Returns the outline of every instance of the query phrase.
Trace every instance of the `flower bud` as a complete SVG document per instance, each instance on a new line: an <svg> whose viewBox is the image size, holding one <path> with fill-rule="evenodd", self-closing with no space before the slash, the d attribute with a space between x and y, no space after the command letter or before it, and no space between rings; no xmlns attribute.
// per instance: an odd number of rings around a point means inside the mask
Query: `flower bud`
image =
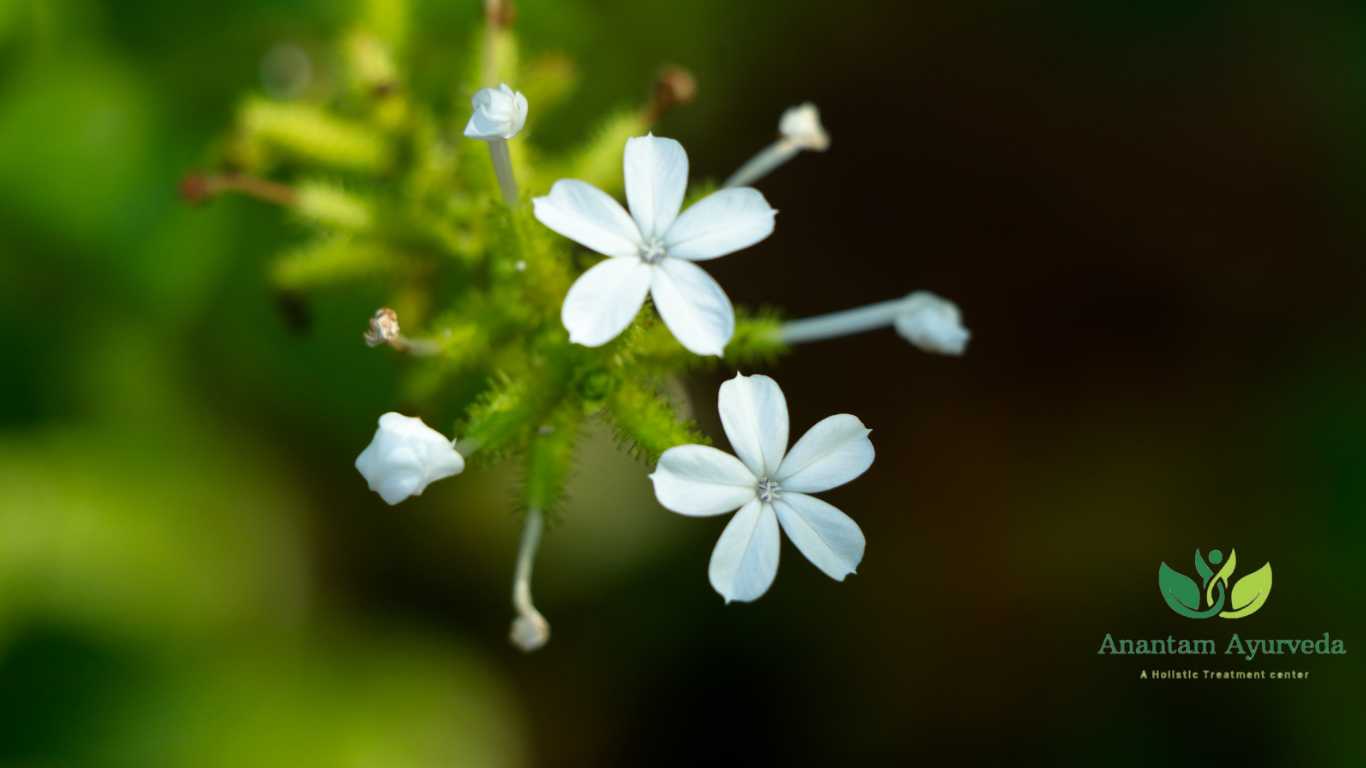
<svg viewBox="0 0 1366 768"><path fill-rule="evenodd" d="M212 184L209 178L204 175L192 173L184 177L180 183L179 188L180 195L183 200L194 205L205 203L213 194Z"/></svg>
<svg viewBox="0 0 1366 768"><path fill-rule="evenodd" d="M800 148L815 151L825 151L830 146L830 138L822 126L818 110L814 104L809 102L787 109L780 118L779 131L785 139Z"/></svg>
<svg viewBox="0 0 1366 768"><path fill-rule="evenodd" d="M655 81L652 97L646 109L646 120L650 123L656 122L673 107L687 104L693 101L697 92L697 82L692 73L682 67L670 66L662 70Z"/></svg>
<svg viewBox="0 0 1366 768"><path fill-rule="evenodd" d="M538 613L519 614L514 620L509 631L509 639L513 645L525 652L532 652L541 648L549 641L550 633L550 627L547 621Z"/></svg>
<svg viewBox="0 0 1366 768"><path fill-rule="evenodd" d="M420 495L431 482L463 472L465 461L445 437L425 424L421 419L390 412L380 417L378 428L371 442L356 460L355 466L366 479L370 489L376 492L390 505L396 505L411 496Z"/></svg>
<svg viewBox="0 0 1366 768"><path fill-rule="evenodd" d="M484 88L477 92L472 99L474 112L464 131L466 137L487 141L511 139L524 127L528 111L528 102L522 93L513 91L509 86L503 84L496 88Z"/></svg>
<svg viewBox="0 0 1366 768"><path fill-rule="evenodd" d="M962 355L970 336L969 331L962 326L960 311L954 303L928 292L917 292L906 298L903 311L895 318L894 323L897 332L913 345L924 351L948 355Z"/></svg>
<svg viewBox="0 0 1366 768"><path fill-rule="evenodd" d="M485 15L488 23L497 28L506 28L511 26L516 18L516 8L512 0L485 0Z"/></svg>

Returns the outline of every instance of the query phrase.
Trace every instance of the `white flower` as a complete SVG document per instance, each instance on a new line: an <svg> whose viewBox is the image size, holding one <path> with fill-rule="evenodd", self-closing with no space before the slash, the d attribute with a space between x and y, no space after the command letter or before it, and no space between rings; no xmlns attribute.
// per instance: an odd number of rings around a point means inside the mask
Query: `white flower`
<svg viewBox="0 0 1366 768"><path fill-rule="evenodd" d="M800 148L815 151L825 151L830 146L830 140L821 123L818 110L814 104L809 102L790 108L784 112L780 119L779 130L783 137Z"/></svg>
<svg viewBox="0 0 1366 768"><path fill-rule="evenodd" d="M390 411L379 418L379 426L371 442L357 458L355 465L368 482L370 490L376 491L388 504L395 505L413 495L420 495L431 482L463 472L464 460L448 439L426 425L420 418L404 416Z"/></svg>
<svg viewBox="0 0 1366 768"><path fill-rule="evenodd" d="M841 486L865 472L874 461L874 448L868 437L870 430L855 416L841 413L818 422L788 450L789 423L785 399L777 383L767 376L737 376L720 386L719 410L725 432L738 458L712 447L697 445L675 446L664 453L651 477L659 503L671 510L689 516L719 515L739 508L726 527L713 551L708 572L712 586L727 600L752 601L768 590L777 572L779 556L779 525L807 559L836 581L855 571L865 551L865 538L856 523L835 507L808 494Z"/></svg>
<svg viewBox="0 0 1366 768"><path fill-rule="evenodd" d="M483 140L507 140L513 138L523 127L526 121L528 110L528 101L522 93L513 91L508 85L503 84L496 88L485 88L478 91L472 98L473 113L463 133L466 137Z"/></svg>
<svg viewBox="0 0 1366 768"><path fill-rule="evenodd" d="M629 215L611 196L580 180L557 180L547 196L534 199L534 215L548 228L610 258L589 269L570 287L562 308L562 320L573 342L594 348L618 336L632 321L649 293L662 319L681 344L695 354L720 356L734 329L734 310L722 288L694 262L716 258L743 249L767 237L773 230L775 212L759 191L745 187L720 190L680 213L688 176L688 157L678 141L650 136L628 139L624 154L624 176Z"/></svg>
<svg viewBox="0 0 1366 768"><path fill-rule="evenodd" d="M904 309L893 319L897 332L913 345L925 351L948 355L962 355L970 336L969 331L962 325L960 311L954 303L929 292L917 292L906 298Z"/></svg>

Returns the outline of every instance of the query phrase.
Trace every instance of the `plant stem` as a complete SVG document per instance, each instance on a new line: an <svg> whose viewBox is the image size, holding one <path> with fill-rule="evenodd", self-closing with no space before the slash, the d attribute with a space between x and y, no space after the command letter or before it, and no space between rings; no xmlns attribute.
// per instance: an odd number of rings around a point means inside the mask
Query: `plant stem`
<svg viewBox="0 0 1366 768"><path fill-rule="evenodd" d="M780 338L785 343L794 344L840 337L888 326L900 315L912 308L912 298L906 297L877 303L853 309L785 323L779 329Z"/></svg>
<svg viewBox="0 0 1366 768"><path fill-rule="evenodd" d="M549 641L550 626L533 604L530 583L534 561L544 524L541 510L533 508L527 511L515 571L512 599L513 605L518 614L511 625L510 636L511 642L525 652L535 651Z"/></svg>
<svg viewBox="0 0 1366 768"><path fill-rule="evenodd" d="M201 202L224 192L236 192L266 202L283 206L294 206L298 201L298 195L294 189L286 185L249 175L236 173L219 175L189 176L181 185L182 194L192 202Z"/></svg>
<svg viewBox="0 0 1366 768"><path fill-rule="evenodd" d="M801 150L798 145L786 139L779 139L763 149L755 155L726 180L722 187L726 188L749 185L770 173L796 155Z"/></svg>
<svg viewBox="0 0 1366 768"><path fill-rule="evenodd" d="M505 203L510 207L516 207L519 201L518 187L513 173L507 141L502 139L494 139L486 142L489 147L490 154L494 168Z"/></svg>

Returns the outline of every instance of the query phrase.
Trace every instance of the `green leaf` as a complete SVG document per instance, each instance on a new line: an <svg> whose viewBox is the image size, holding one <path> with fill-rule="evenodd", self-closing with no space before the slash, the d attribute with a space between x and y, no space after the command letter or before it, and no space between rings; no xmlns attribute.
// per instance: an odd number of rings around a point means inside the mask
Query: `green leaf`
<svg viewBox="0 0 1366 768"><path fill-rule="evenodd" d="M1269 562L1259 569L1238 580L1232 587L1230 603L1232 610L1219 614L1223 618L1241 618L1255 613L1267 601L1272 585L1272 570Z"/></svg>
<svg viewBox="0 0 1366 768"><path fill-rule="evenodd" d="M1176 571L1164 562L1160 564L1159 575L1159 584L1160 590L1169 607L1180 615L1191 617L1198 609L1200 598L1200 589L1194 580Z"/></svg>
<svg viewBox="0 0 1366 768"><path fill-rule="evenodd" d="M1195 568L1202 582L1207 582L1214 572L1207 564L1200 550L1198 548L1195 553L1194 562Z"/></svg>
<svg viewBox="0 0 1366 768"><path fill-rule="evenodd" d="M1233 575L1237 564L1236 550L1230 549L1228 556L1219 571L1214 574L1207 583L1206 590L1206 602L1212 607L1215 602L1214 593L1217 584L1223 583L1226 593L1229 587L1229 580Z"/></svg>

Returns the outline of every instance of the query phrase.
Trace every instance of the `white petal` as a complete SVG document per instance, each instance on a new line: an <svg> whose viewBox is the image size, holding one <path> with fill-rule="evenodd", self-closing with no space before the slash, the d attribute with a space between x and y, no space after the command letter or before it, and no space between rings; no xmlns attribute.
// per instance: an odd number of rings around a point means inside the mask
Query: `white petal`
<svg viewBox="0 0 1366 768"><path fill-rule="evenodd" d="M698 266L682 260L665 258L655 266L651 287L651 295L662 320L681 344L695 354L721 356L734 331L735 320L733 306L724 291L714 279Z"/></svg>
<svg viewBox="0 0 1366 768"><path fill-rule="evenodd" d="M867 470L874 461L875 453L873 445L868 436L871 432L857 417L847 414L840 414L826 418L809 429L790 450L777 470L776 477L783 491L818 492L830 489L851 481Z"/></svg>
<svg viewBox="0 0 1366 768"><path fill-rule="evenodd" d="M464 458L455 450L451 441L445 438L438 433L434 433L421 445L424 455L423 460L427 483L462 473L465 467Z"/></svg>
<svg viewBox="0 0 1366 768"><path fill-rule="evenodd" d="M666 508L683 515L698 516L716 515L735 510L754 499L756 494L756 478L737 458L710 446L694 445L683 445L668 449L661 457L655 472L650 475L658 501Z"/></svg>
<svg viewBox="0 0 1366 768"><path fill-rule="evenodd" d="M392 471L370 485L370 489L376 492L389 506L397 505L411 496L420 495L426 486L418 469Z"/></svg>
<svg viewBox="0 0 1366 768"><path fill-rule="evenodd" d="M720 190L691 206L675 221L664 237L668 254L673 257L695 261L716 258L745 248L764 239L773 231L776 212L768 203L761 193L752 188L741 187Z"/></svg>
<svg viewBox="0 0 1366 768"><path fill-rule="evenodd" d="M846 575L854 572L861 561L865 550L865 537L857 524L837 508L817 498L800 493L783 493L774 503L779 521L790 540L811 562L832 578L842 581Z"/></svg>
<svg viewBox="0 0 1366 768"><path fill-rule="evenodd" d="M637 227L625 210L610 196L589 184L578 180L560 180L553 185L549 195L533 199L534 213L539 221L552 230L604 255L620 257L639 255L641 243Z"/></svg>
<svg viewBox="0 0 1366 768"><path fill-rule="evenodd" d="M718 408L723 427L737 455L757 477L773 477L783 458L787 445L789 431L788 410L783 392L773 379L762 375L746 376L739 374L721 385L718 398Z"/></svg>
<svg viewBox="0 0 1366 768"><path fill-rule="evenodd" d="M772 506L760 502L756 499L745 505L728 523L714 549L709 566L709 579L714 588L727 601L751 601L763 595L772 583L777 573L780 548L778 526Z"/></svg>
<svg viewBox="0 0 1366 768"><path fill-rule="evenodd" d="M649 136L627 139L624 155L624 178L628 205L644 239L648 240L663 235L674 222L681 207L687 183L689 166L687 155L681 144L675 140Z"/></svg>
<svg viewBox="0 0 1366 768"><path fill-rule="evenodd" d="M562 306L562 322L569 333L571 342L591 347L601 346L614 338L629 325L639 310L650 287L652 268L636 258L604 260L581 275L569 289Z"/></svg>

